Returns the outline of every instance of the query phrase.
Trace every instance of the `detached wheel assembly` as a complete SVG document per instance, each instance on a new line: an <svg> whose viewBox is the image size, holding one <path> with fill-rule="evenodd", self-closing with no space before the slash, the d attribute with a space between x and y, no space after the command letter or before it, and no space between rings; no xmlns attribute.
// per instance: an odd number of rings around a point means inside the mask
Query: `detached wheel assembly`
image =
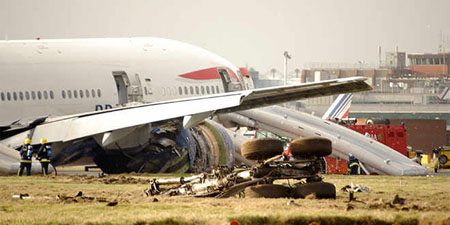
<svg viewBox="0 0 450 225"><path fill-rule="evenodd" d="M310 183L302 184L298 186L292 190L292 197L295 198L304 198L309 195L314 194L317 198L324 199L335 199L336 197L336 189L334 185L330 183L324 182L312 182Z"/></svg>
<svg viewBox="0 0 450 225"><path fill-rule="evenodd" d="M332 145L330 140L325 138L313 137L308 137L310 138L305 138L297 139L292 142L290 146L290 148L292 155L302 157L307 157L314 156L321 157L329 155L332 153Z"/></svg>
<svg viewBox="0 0 450 225"><path fill-rule="evenodd" d="M282 141L277 139L268 138L266 139L255 139L244 142L241 147L241 152L243 157L250 160L263 160L268 159L277 155L280 155L283 151L283 143Z"/></svg>
<svg viewBox="0 0 450 225"><path fill-rule="evenodd" d="M281 185L269 184L264 184L262 185L250 186L246 188L245 187L244 194L245 192L245 197L252 198L285 198L289 197L289 188Z"/></svg>

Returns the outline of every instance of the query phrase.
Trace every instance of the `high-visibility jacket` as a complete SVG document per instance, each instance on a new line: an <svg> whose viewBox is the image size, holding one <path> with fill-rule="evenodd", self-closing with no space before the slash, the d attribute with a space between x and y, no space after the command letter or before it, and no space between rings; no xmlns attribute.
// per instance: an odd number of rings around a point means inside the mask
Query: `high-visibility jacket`
<svg viewBox="0 0 450 225"><path fill-rule="evenodd" d="M359 174L359 160L355 158L356 159L352 159L348 161L348 170L349 174L350 174L354 175Z"/></svg>
<svg viewBox="0 0 450 225"><path fill-rule="evenodd" d="M50 158L52 153L51 150L51 146L48 144L42 144L40 148L38 154L38 158L40 161L41 162L50 162Z"/></svg>
<svg viewBox="0 0 450 225"><path fill-rule="evenodd" d="M21 163L31 163L32 161L32 159L33 149L31 145L26 144L24 145L23 145L20 152L21 158Z"/></svg>

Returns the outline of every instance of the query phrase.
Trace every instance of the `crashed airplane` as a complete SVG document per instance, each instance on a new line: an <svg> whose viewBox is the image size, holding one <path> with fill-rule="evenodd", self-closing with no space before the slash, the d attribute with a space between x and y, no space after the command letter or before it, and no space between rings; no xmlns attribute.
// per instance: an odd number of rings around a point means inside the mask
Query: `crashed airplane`
<svg viewBox="0 0 450 225"><path fill-rule="evenodd" d="M30 137L33 145L38 145L40 138L44 137L52 144L53 152L52 161L55 166L73 163L96 163L105 173L138 172L172 172L199 171L219 165L232 165L234 161L233 141L221 124L201 123L204 119L217 114L224 114L301 99L350 92L371 90L362 77L345 78L290 86L254 89L249 73L232 65L224 59L203 49L176 41L157 38L107 38L99 39L0 41L0 173L16 173L19 161L14 159L15 149L19 148L26 137Z"/></svg>

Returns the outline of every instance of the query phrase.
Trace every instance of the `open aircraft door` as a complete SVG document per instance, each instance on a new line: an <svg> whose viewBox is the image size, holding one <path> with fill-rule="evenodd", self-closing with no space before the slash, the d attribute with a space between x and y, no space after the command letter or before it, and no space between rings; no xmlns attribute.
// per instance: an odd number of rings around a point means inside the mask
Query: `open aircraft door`
<svg viewBox="0 0 450 225"><path fill-rule="evenodd" d="M126 72L122 71L114 71L113 74L114 79L116 84L118 96L118 105L125 105L126 103L133 102L142 101L143 97L143 93L141 88L141 84L138 73L136 76L134 80L134 82L131 82Z"/></svg>
<svg viewBox="0 0 450 225"><path fill-rule="evenodd" d="M219 68L218 71L222 80L225 92L229 92L242 90L242 88L241 84L238 79L234 78L231 77L230 74L227 69L223 68Z"/></svg>

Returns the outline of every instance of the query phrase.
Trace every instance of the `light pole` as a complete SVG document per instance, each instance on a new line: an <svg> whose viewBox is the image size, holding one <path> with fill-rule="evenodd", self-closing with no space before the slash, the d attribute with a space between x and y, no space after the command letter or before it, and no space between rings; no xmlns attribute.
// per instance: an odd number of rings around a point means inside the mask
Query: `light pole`
<svg viewBox="0 0 450 225"><path fill-rule="evenodd" d="M289 55L289 54L286 50L284 53L284 85L287 85L287 67L288 59L291 59L291 55Z"/></svg>

